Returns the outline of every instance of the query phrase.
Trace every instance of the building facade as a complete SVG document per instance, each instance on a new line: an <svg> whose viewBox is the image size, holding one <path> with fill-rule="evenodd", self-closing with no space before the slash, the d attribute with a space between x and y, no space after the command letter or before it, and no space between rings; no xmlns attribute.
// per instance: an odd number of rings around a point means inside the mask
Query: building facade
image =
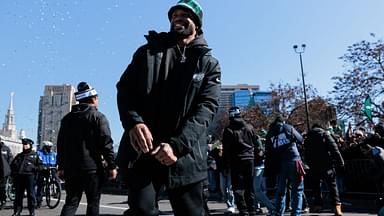
<svg viewBox="0 0 384 216"><path fill-rule="evenodd" d="M220 102L219 108L222 109L227 110L231 107L233 106L237 106L236 104L241 102L241 104L249 102L249 97L250 92L256 92L261 88L257 85L239 84L236 85L222 85L221 89ZM235 92L243 92L241 94ZM244 96L247 95L249 96Z"/></svg>
<svg viewBox="0 0 384 216"><path fill-rule="evenodd" d="M265 102L268 102L272 100L272 91L260 91L258 85L239 84L237 85L223 85L221 89L220 104L220 109L224 110L228 110L231 106L237 106L243 108L256 105L261 106L262 109L268 109Z"/></svg>
<svg viewBox="0 0 384 216"><path fill-rule="evenodd" d="M17 137L17 133L15 119L15 113L13 107L13 100L14 94L12 91L10 95L10 100L8 109L6 113L4 122L2 127L0 130L0 140L11 149L12 154L15 155L20 152L22 151L21 138L25 138L22 136L25 136L25 132L22 130L20 131L20 135L21 136Z"/></svg>
<svg viewBox="0 0 384 216"><path fill-rule="evenodd" d="M267 91L262 91L242 90L238 90L233 93L232 98L232 106L244 107L258 105L265 103L263 102L268 102L272 100L272 93Z"/></svg>
<svg viewBox="0 0 384 216"><path fill-rule="evenodd" d="M44 95L40 97L39 106L38 127L37 142L39 146L43 141L50 141L56 145L57 137L60 126L61 119L71 110L71 106L75 104L76 102L74 95L75 89L72 85L66 84L61 85L49 85L45 86L44 91Z"/></svg>

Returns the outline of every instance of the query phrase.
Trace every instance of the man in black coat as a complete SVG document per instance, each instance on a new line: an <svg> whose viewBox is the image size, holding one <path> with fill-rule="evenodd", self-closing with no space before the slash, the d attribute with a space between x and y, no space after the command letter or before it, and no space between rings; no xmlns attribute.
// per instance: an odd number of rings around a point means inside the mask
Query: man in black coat
<svg viewBox="0 0 384 216"><path fill-rule="evenodd" d="M305 149L305 155L306 161L310 168L310 174L314 199L314 205L312 209L313 212L317 212L320 211L323 204L323 200L321 196L320 184L322 179L326 183L330 191L330 196L332 200L332 203L335 209L335 215L342 215L340 198L336 182L336 173L335 168L339 169L341 170L344 166L344 161L334 140L329 133L322 128L319 124L314 124L308 134L306 138L304 143Z"/></svg>
<svg viewBox="0 0 384 216"><path fill-rule="evenodd" d="M223 135L223 149L224 157L226 160L231 171L231 180L235 198L235 202L239 211L240 216L248 216L256 215L255 201L255 197L253 184L254 164L254 149L258 138L253 128L253 126L245 122L243 118L241 118L239 107L232 107L229 111L229 116L230 122L229 126L225 128Z"/></svg>
<svg viewBox="0 0 384 216"><path fill-rule="evenodd" d="M156 195L162 184L167 187L171 204L175 215L203 215L204 209L203 189L204 181L207 177L207 129L217 111L220 92L220 70L218 62L211 54L202 32L202 8L195 0L181 0L167 12L170 23L170 32L157 33L151 30L146 37L148 43L138 49L135 53L131 62L117 84L117 100L120 117L124 131L119 149L117 159L121 172L126 174L128 186L128 203L135 215L157 215Z"/></svg>
<svg viewBox="0 0 384 216"><path fill-rule="evenodd" d="M0 137L0 154L1 152L0 161L0 209L6 202L6 181L8 177L11 173L11 169L10 166L12 159L13 161L13 156L11 151L9 147L4 144Z"/></svg>
<svg viewBox="0 0 384 216"><path fill-rule="evenodd" d="M71 112L62 119L57 142L57 154L58 176L65 179L66 200L61 212L61 216L74 216L82 196L84 190L87 198L87 207L86 216L98 216L102 184L105 175L109 175L110 180L116 178L117 172L114 160L113 142L108 121L104 114L98 111L98 96L96 90L85 82L80 82L77 87L77 91L75 97L79 104L72 106ZM105 159L106 166L103 164Z"/></svg>

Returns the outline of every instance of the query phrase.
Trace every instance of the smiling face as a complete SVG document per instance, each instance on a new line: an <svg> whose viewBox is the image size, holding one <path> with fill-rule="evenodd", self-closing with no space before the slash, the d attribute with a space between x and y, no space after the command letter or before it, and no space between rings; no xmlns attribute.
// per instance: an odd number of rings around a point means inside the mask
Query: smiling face
<svg viewBox="0 0 384 216"><path fill-rule="evenodd" d="M171 17L171 32L177 33L176 34L176 35L184 38L192 36L194 37L195 36L197 32L196 30L197 28L195 24L192 19L193 14L189 11L184 9L175 9Z"/></svg>

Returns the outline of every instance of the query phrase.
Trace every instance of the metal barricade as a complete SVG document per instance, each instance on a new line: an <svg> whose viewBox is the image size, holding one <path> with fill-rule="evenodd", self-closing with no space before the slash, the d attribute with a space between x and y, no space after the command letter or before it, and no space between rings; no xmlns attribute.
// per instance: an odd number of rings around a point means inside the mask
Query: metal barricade
<svg viewBox="0 0 384 216"><path fill-rule="evenodd" d="M356 192L373 193L377 192L376 184L377 185L375 181L374 174L371 172L374 165L373 160L367 159L355 159L351 160L345 160L345 173L344 178L345 192Z"/></svg>

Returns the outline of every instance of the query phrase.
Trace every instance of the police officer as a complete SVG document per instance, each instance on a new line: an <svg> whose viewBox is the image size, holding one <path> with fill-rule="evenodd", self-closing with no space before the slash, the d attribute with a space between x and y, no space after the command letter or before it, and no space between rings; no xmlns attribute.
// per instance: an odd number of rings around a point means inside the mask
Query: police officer
<svg viewBox="0 0 384 216"><path fill-rule="evenodd" d="M37 151L37 154L39 158L42 162L42 168L38 175L37 186L37 207L38 209L41 205L42 199L43 193L42 195L42 190L45 182L44 179L49 177L50 171L49 173L49 169L54 168L56 168L56 152L52 151L52 149L53 143L49 141L43 141L43 147ZM56 172L52 169L52 173L56 178Z"/></svg>
<svg viewBox="0 0 384 216"><path fill-rule="evenodd" d="M11 167L13 179L16 187L16 197L14 203L14 214L11 216L20 216L22 209L24 191L27 190L28 208L30 216L35 216L35 208L36 200L34 186L35 178L37 174L38 168L41 163L35 151L32 150L32 146L34 143L31 139L25 138L22 141L23 147L23 151L16 155L15 159L11 162Z"/></svg>

